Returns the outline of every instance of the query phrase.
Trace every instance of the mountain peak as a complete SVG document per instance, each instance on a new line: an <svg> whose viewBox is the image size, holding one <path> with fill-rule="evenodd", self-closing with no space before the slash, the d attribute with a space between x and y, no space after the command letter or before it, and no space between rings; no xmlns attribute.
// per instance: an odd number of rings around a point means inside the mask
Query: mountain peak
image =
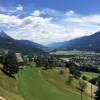
<svg viewBox="0 0 100 100"><path fill-rule="evenodd" d="M0 37L3 38L8 38L9 36L3 31L0 32Z"/></svg>
<svg viewBox="0 0 100 100"><path fill-rule="evenodd" d="M7 34L3 31L1 31L0 34Z"/></svg>

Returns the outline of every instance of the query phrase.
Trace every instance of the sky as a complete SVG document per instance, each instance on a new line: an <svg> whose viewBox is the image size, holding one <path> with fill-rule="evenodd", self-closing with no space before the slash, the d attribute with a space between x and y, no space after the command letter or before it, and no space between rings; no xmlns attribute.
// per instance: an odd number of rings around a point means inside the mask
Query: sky
<svg viewBox="0 0 100 100"><path fill-rule="evenodd" d="M0 31L4 31L9 35L16 39L21 39L30 40L37 43L45 45L50 44L48 43L67 41L76 38L93 34L96 32L100 31L100 0L0 0Z"/></svg>

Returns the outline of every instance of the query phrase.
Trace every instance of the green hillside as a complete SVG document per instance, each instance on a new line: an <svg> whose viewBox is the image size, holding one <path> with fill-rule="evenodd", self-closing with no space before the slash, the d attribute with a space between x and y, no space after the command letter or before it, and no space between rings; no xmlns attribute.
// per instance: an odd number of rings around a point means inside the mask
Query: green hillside
<svg viewBox="0 0 100 100"><path fill-rule="evenodd" d="M17 74L16 79L10 78L7 76L1 71L0 72L0 96L1 96L8 100L80 100L80 92L76 89L76 85L78 81L74 80L73 84L70 86L69 87L66 83L66 81L68 74L68 70L66 69L64 69L65 71L63 76L59 74L59 72L60 68L55 68L51 70L44 70L41 68L24 68L26 69L22 69L18 75ZM83 94L83 100L88 100L88 96L89 97L87 94Z"/></svg>
<svg viewBox="0 0 100 100"><path fill-rule="evenodd" d="M0 69L0 96L1 96L7 99L8 100L24 100L20 95L18 91L17 84L17 80L9 77L10 76L5 75Z"/></svg>

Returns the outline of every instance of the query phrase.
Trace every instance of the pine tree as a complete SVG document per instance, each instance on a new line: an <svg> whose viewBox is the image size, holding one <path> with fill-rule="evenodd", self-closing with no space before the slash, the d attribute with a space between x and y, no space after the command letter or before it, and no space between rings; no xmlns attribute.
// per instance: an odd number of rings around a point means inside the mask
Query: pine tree
<svg viewBox="0 0 100 100"><path fill-rule="evenodd" d="M19 70L18 63L16 56L14 52L9 51L7 55L6 56L4 64L4 70L12 75L13 74L17 74Z"/></svg>

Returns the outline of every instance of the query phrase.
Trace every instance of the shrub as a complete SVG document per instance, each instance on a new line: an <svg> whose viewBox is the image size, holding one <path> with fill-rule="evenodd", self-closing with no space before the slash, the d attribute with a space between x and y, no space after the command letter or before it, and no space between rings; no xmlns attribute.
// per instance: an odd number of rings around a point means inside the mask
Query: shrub
<svg viewBox="0 0 100 100"><path fill-rule="evenodd" d="M61 69L59 73L62 75L64 74L64 71L62 70Z"/></svg>
<svg viewBox="0 0 100 100"><path fill-rule="evenodd" d="M70 75L67 80L67 84L70 85L71 84L73 80L73 76L71 75Z"/></svg>
<svg viewBox="0 0 100 100"><path fill-rule="evenodd" d="M78 85L78 89L82 91L84 91L85 88L86 90L87 84L87 83L83 81L79 81Z"/></svg>
<svg viewBox="0 0 100 100"><path fill-rule="evenodd" d="M87 80L87 77L85 76L82 77L83 80Z"/></svg>

